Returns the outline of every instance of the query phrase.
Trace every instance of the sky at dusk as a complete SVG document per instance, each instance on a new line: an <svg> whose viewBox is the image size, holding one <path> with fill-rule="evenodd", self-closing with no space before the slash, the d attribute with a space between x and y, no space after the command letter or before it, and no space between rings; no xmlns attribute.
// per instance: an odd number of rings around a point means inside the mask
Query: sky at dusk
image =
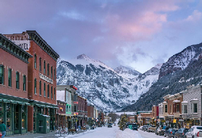
<svg viewBox="0 0 202 138"><path fill-rule="evenodd" d="M75 58L81 54L85 54L91 58L99 60L103 62L110 67L114 68L120 65L131 67L139 72L143 73L159 63L162 63L167 61L169 57L181 51L188 46L194 44L202 43L202 0L0 0L0 33L4 34L15 33L20 33L27 30L36 30L55 51L59 54L61 59L69 60Z"/></svg>

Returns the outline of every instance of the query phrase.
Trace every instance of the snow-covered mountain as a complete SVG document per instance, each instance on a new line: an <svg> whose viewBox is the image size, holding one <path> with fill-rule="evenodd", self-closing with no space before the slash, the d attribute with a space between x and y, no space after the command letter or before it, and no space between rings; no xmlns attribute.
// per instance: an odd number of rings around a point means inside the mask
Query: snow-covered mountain
<svg viewBox="0 0 202 138"><path fill-rule="evenodd" d="M169 58L169 60L165 63L163 64L161 69L160 70L159 78L161 78L161 77L166 75L180 70L184 70L189 64L192 60L197 60L202 51L202 47L200 46L201 44L197 45L193 45L186 48L182 51L176 54Z"/></svg>
<svg viewBox="0 0 202 138"><path fill-rule="evenodd" d="M173 94L181 92L183 90L187 89L188 86L193 85L201 85L202 83L202 43L194 45L190 46L189 46L180 52L176 54L169 58L167 62L163 64L161 68L160 67L160 72L158 81L152 85L148 91L142 95L141 96L136 102L136 103L129 106L122 110L124 111L145 110L151 110L152 106L158 104L163 101L163 96L167 95L168 94Z"/></svg>
<svg viewBox="0 0 202 138"><path fill-rule="evenodd" d="M135 70L133 70L127 67L121 66L115 69L110 68L101 61L92 59L87 56L83 54L74 59L67 61L60 59L57 64L57 85L75 85L78 89L77 91L79 95L87 99L91 103L96 106L99 110L110 111L119 110L133 103L143 94L148 91L151 85L157 81L159 73L159 67L154 67L150 70L142 74Z"/></svg>

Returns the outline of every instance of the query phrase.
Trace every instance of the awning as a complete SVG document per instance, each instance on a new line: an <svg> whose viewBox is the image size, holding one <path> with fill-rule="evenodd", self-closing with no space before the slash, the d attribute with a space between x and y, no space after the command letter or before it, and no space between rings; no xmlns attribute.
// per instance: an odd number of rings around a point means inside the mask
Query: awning
<svg viewBox="0 0 202 138"><path fill-rule="evenodd" d="M163 104L167 104L166 100L165 102L164 100Z"/></svg>

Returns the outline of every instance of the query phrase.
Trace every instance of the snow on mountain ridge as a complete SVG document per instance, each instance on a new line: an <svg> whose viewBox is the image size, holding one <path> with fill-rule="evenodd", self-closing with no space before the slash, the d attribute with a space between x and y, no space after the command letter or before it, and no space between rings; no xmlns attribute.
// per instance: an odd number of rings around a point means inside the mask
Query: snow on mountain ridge
<svg viewBox="0 0 202 138"><path fill-rule="evenodd" d="M147 75L143 78L137 79L138 75L134 75L130 78L125 77L119 74L111 68L107 66L103 63L89 58L83 55L76 59L69 61L59 60L57 67L57 85L75 85L78 89L78 94L87 99L91 103L95 105L98 109L106 111L120 110L120 109L133 103L144 93L146 92L153 83L157 81L159 75Z"/></svg>

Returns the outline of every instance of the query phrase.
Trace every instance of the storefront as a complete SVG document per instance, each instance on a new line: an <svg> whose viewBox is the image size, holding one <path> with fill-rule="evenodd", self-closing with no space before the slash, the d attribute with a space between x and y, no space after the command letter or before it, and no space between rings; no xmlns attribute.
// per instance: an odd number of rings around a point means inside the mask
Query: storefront
<svg viewBox="0 0 202 138"><path fill-rule="evenodd" d="M4 122L6 125L7 136L15 134L23 134L27 132L27 122L28 116L27 107L29 104L27 99L19 98L15 97L1 96L0 101L0 121L4 121Z"/></svg>

